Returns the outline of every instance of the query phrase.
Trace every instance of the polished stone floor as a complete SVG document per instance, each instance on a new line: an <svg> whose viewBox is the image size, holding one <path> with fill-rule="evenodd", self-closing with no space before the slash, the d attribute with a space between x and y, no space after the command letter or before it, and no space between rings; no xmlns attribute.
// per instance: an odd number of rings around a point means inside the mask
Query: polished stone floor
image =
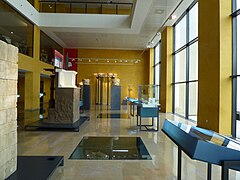
<svg viewBox="0 0 240 180"><path fill-rule="evenodd" d="M58 167L50 179L55 180L76 180L80 179L87 180L131 180L135 179L140 180L157 180L161 179L165 180L175 180L177 173L177 147L162 131L156 132L140 132L136 124L136 118L117 119L105 118L96 118L101 113L110 113L106 110L92 109L89 113L91 118L82 125L79 132L47 131L25 131L21 129L18 132L18 155L63 155L65 163L63 167ZM68 159L76 147L84 136L117 136L124 137L128 136L135 137L141 137L149 152L153 160L74 160ZM182 166L182 180L195 180L206 179L207 171L207 163L192 160L183 153ZM171 114L160 113L160 128L161 128L165 118L166 118L191 124L192 123ZM220 167L213 165L212 180L219 180L221 173ZM240 172L230 170L230 180L236 180L240 179ZM112 111L112 113L127 113L125 110L120 112Z"/></svg>

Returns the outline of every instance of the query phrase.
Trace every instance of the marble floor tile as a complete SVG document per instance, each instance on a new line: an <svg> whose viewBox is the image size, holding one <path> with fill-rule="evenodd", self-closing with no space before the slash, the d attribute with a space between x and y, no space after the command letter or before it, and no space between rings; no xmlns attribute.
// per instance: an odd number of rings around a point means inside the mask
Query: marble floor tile
<svg viewBox="0 0 240 180"><path fill-rule="evenodd" d="M177 147L161 130L157 132L146 132L140 131L136 125L136 118L119 119L103 118L99 119L97 117L99 113L109 113L111 110L97 108L85 113L90 115L90 121L86 121L80 128L80 132L47 131L25 131L22 129L18 130L18 155L60 155L64 156L64 167L58 167L50 179L54 180L129 180L176 180L177 172ZM141 137L153 160L72 160L68 159L78 144L84 136L126 136ZM202 180L206 179L207 173L207 163L192 160L183 153L182 158L182 180ZM162 126L165 118L191 124L193 123L169 113L160 113L160 130ZM221 171L220 167L214 165L213 169L212 180L220 180ZM240 179L240 172L230 170L230 180L236 180ZM127 111L111 111L114 113L127 113Z"/></svg>

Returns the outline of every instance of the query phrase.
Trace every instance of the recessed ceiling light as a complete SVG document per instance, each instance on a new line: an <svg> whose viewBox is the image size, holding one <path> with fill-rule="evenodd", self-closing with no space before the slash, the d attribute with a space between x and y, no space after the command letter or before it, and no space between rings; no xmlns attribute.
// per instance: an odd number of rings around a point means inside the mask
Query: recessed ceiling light
<svg viewBox="0 0 240 180"><path fill-rule="evenodd" d="M9 33L14 34L14 32L12 31Z"/></svg>
<svg viewBox="0 0 240 180"><path fill-rule="evenodd" d="M149 46L148 44L147 48L151 48L150 44Z"/></svg>
<svg viewBox="0 0 240 180"><path fill-rule="evenodd" d="M175 15L171 15L169 19L172 20L176 19L178 17Z"/></svg>
<svg viewBox="0 0 240 180"><path fill-rule="evenodd" d="M164 12L164 10L162 9L156 9L155 12L155 14L163 14Z"/></svg>

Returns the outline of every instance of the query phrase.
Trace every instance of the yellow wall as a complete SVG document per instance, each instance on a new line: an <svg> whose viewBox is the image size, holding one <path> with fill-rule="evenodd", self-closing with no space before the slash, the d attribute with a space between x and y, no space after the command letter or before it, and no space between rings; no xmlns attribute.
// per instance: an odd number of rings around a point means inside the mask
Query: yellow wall
<svg viewBox="0 0 240 180"><path fill-rule="evenodd" d="M162 33L161 44L161 87L160 85L161 91L160 89L161 96L160 94L161 100L160 98L161 110L163 112L172 112L172 64L173 40L173 27L166 27Z"/></svg>
<svg viewBox="0 0 240 180"><path fill-rule="evenodd" d="M53 66L40 61L40 52L39 54L40 48L40 31L38 27L34 26L34 39L33 43L34 43L33 57L30 57L23 54L19 53L19 60L18 64L20 69L27 71L25 74L25 90L24 103L25 109L30 110L38 109L39 107L40 101L39 97L40 89L40 74L44 74L49 75L50 73L43 70L45 68L53 68Z"/></svg>
<svg viewBox="0 0 240 180"><path fill-rule="evenodd" d="M22 76L18 76L18 87L17 85L18 91L18 95L20 95L20 96L17 100L18 110L23 110L24 108L25 91L25 78Z"/></svg>
<svg viewBox="0 0 240 180"><path fill-rule="evenodd" d="M113 65L85 64L87 65L81 64L78 65L78 83L83 79L91 79L91 103L94 104L95 102L95 79L94 73L116 73L118 78L120 79L120 84L122 88L121 95L122 99L128 95L128 85L132 85L131 97L138 97L138 84L149 84L149 51L141 52L143 51L130 50L132 51L124 50L97 50L83 49L79 49L79 58L107 58L112 59L110 58L123 59L140 59L141 61L140 63L132 65Z"/></svg>
<svg viewBox="0 0 240 180"><path fill-rule="evenodd" d="M231 80L232 64L232 19L230 15L231 13L231 1L215 0L210 1L199 1L199 73L198 90L199 94L198 99L198 126L216 131L225 134L230 135L231 131L232 92Z"/></svg>
<svg viewBox="0 0 240 180"><path fill-rule="evenodd" d="M154 48L151 48L149 51L149 55L150 53L149 58L149 84L154 84L154 66L153 68L154 64Z"/></svg>
<svg viewBox="0 0 240 180"><path fill-rule="evenodd" d="M49 102L50 97L50 93L51 79L49 78L42 78L41 76L41 81L44 81L44 93L45 91L44 101L45 103Z"/></svg>

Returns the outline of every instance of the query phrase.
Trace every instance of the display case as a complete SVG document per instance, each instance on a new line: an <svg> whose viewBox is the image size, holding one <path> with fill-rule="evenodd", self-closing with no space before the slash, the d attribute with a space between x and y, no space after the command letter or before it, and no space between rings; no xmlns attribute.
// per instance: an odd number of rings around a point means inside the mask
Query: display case
<svg viewBox="0 0 240 180"><path fill-rule="evenodd" d="M181 179L181 151L188 155L191 159L203 161L208 163L208 179L211 179L211 164L214 164L222 166L222 179L224 180L228 179L228 169L240 170L240 142L226 136L220 134L213 131L189 125L174 121L166 120L164 122L162 131L178 146L178 179Z"/></svg>
<svg viewBox="0 0 240 180"><path fill-rule="evenodd" d="M138 88L138 100L144 104L142 105L146 105L155 106L159 104L159 86L157 85L139 85Z"/></svg>

